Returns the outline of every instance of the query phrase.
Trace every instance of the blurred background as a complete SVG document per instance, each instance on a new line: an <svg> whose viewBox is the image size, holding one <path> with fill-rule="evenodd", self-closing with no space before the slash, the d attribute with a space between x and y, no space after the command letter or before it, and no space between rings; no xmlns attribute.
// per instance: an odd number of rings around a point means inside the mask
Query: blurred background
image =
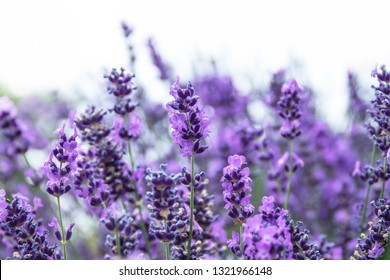
<svg viewBox="0 0 390 280"><path fill-rule="evenodd" d="M386 28L388 13L390 5L388 1L339 1L334 3L313 1L181 1L177 0L156 1L1 1L0 6L0 95L6 93L19 96L47 93L57 89L62 96L87 96L91 99L104 88L102 76L112 67L128 67L129 55L120 25L123 20L133 27L132 41L137 57L135 72L137 78L153 99L164 101L169 98L167 84L156 79L157 71L151 62L146 42L151 36L164 60L168 62L184 81L210 66L210 61L215 60L220 72L232 74L238 88L245 91L266 85L275 71L284 68L303 85L315 89L320 114L337 130L345 129L344 117L347 109L347 71L351 70L356 73L363 88L369 90L371 83L370 72L378 64L385 64L390 61L389 41Z"/></svg>

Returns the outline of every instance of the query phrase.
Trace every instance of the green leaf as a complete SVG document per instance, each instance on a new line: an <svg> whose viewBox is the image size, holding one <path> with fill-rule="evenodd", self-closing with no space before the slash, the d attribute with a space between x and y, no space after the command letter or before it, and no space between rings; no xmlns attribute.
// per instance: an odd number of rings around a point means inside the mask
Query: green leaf
<svg viewBox="0 0 390 280"><path fill-rule="evenodd" d="M385 249L385 251L382 257L381 256L381 260L390 260L390 235L389 233L388 242L388 243Z"/></svg>

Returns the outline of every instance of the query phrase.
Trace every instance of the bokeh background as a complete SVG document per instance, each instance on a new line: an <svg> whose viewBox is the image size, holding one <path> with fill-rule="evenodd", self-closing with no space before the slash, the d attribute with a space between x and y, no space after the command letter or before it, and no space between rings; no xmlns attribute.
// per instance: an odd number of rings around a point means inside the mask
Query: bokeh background
<svg viewBox="0 0 390 280"><path fill-rule="evenodd" d="M243 90L264 85L270 80L272 72L284 67L303 84L314 89L317 95L316 102L322 115L335 129L342 130L346 127L344 119L347 109L347 70L356 72L362 86L369 89L371 84L370 73L375 66L390 61L389 41L386 29L388 13L390 6L389 1L251 1L181 1L177 0L156 1L0 1L0 85L2 93L7 92L16 95L43 94L56 89L63 95L70 96L85 95L92 99L101 89L102 74L112 67L128 67L128 54L120 26L122 19L134 27L133 42L137 58L136 77L156 100L168 100L167 87L156 79L157 71L150 62L149 51L146 46L147 39L152 37L162 55L185 80L196 72L200 74L212 59L217 60L219 71L232 74L238 87Z"/></svg>

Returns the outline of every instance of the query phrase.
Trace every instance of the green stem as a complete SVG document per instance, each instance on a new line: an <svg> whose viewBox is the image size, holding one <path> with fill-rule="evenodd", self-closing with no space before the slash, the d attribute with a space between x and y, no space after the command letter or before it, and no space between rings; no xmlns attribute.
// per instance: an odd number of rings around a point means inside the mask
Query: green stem
<svg viewBox="0 0 390 280"><path fill-rule="evenodd" d="M117 254L119 257L120 259L121 257L121 253L122 255L121 250L120 235L119 231L115 230L116 245L117 249Z"/></svg>
<svg viewBox="0 0 390 280"><path fill-rule="evenodd" d="M239 228L239 242L240 252L242 256L244 255L243 248L243 244L242 235L243 231L243 227L242 224Z"/></svg>
<svg viewBox="0 0 390 280"><path fill-rule="evenodd" d="M141 226L141 230L143 234L145 243L145 248L148 255L151 260L152 258L151 252L150 250L150 246L147 229L146 226L143 216L142 211L142 204L139 198L137 190L135 191L136 195L136 198L137 202L136 202L140 217Z"/></svg>
<svg viewBox="0 0 390 280"><path fill-rule="evenodd" d="M61 243L63 248L64 260L67 260L67 252L66 248L67 242L65 239L65 232L63 224L62 214L61 207L60 197L57 197L58 213L60 226L62 237Z"/></svg>
<svg viewBox="0 0 390 280"><path fill-rule="evenodd" d="M170 252L169 243L165 242L164 243L164 247L166 260L169 260L170 258ZM167 225L167 221L168 220L164 219L164 226L166 233L168 230Z"/></svg>
<svg viewBox="0 0 390 280"><path fill-rule="evenodd" d="M365 201L364 203L362 215L360 227L360 233L362 233L364 229L365 220L366 216L367 207L369 198L369 194L371 189L371 185L369 184L366 192ZM371 157L371 166L375 165L374 164L376 151L376 147L374 143L372 154Z"/></svg>
<svg viewBox="0 0 390 280"><path fill-rule="evenodd" d="M130 162L132 170L134 170L135 166L134 160L131 147L131 142L129 141L127 142L129 155L130 159Z"/></svg>
<svg viewBox="0 0 390 280"><path fill-rule="evenodd" d="M288 210L288 205L290 193L291 188L291 184L293 172L293 164L292 160L293 152L293 142L290 138L289 145L289 165L288 180L286 194L286 196L284 204L284 209Z"/></svg>
<svg viewBox="0 0 390 280"><path fill-rule="evenodd" d="M385 181L383 178L381 191L380 198L382 199L384 198L385 190L386 179ZM383 160L383 163L384 173L386 173L387 165L387 158L386 156Z"/></svg>
<svg viewBox="0 0 390 280"><path fill-rule="evenodd" d="M189 261L190 257L191 248L193 233L193 226L194 220L193 222L194 203L194 154L192 154L191 159L191 175L190 194L190 223L189 236L187 254L187 258Z"/></svg>
<svg viewBox="0 0 390 280"><path fill-rule="evenodd" d="M32 168L30 162L29 164L29 160L27 158L26 153L23 153L23 157L27 165L30 169Z"/></svg>

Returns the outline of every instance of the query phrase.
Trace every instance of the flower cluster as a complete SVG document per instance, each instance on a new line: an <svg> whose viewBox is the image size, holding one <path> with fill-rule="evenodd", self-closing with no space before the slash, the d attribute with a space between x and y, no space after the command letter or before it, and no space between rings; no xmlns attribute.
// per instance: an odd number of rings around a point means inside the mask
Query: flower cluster
<svg viewBox="0 0 390 280"><path fill-rule="evenodd" d="M33 207L29 203L28 199L20 194L13 195L12 201L8 204L5 197L6 194L4 190L0 190L0 234L3 238L8 240L10 243L12 255L10 258L28 260L37 260L60 259L61 258L56 249L57 248L56 244L50 246L49 237L49 232L40 222L35 220L35 216Z"/></svg>
<svg viewBox="0 0 390 280"><path fill-rule="evenodd" d="M249 176L250 171L248 167L243 167L246 163L246 157L239 155L228 156L228 163L230 164L223 169L223 176L221 179L223 190L223 195L225 203L225 209L229 210L228 215L233 218L236 224L241 226L254 212L254 207L251 203L251 194L252 188L249 184L253 181Z"/></svg>
<svg viewBox="0 0 390 280"><path fill-rule="evenodd" d="M67 137L65 133L65 122L61 128L56 131L56 133L58 136L58 141L55 143L48 160L44 163L44 170L48 179L49 179L46 186L46 190L51 196L59 197L68 192L69 192L72 186L73 179L73 175L75 171L76 167L76 159L78 155L76 138L78 135L75 126L73 135Z"/></svg>
<svg viewBox="0 0 390 280"><path fill-rule="evenodd" d="M178 76L175 82L171 87L170 93L174 98L175 100L168 103L167 106L169 113L169 121L173 128L172 135L175 142L179 145L181 154L186 157L190 157L194 155L203 153L208 148L200 142L209 135L208 125L209 121L203 109L199 107L198 101L199 96L195 94L195 89L189 82L186 89L182 89L179 85L180 80Z"/></svg>
<svg viewBox="0 0 390 280"><path fill-rule="evenodd" d="M356 246L356 249L351 259L366 260L370 260L379 259L384 253L386 247L388 243L390 231L390 201L382 199L380 199L371 203L375 217L374 220L369 222L369 226L368 230L366 234L362 234Z"/></svg>
<svg viewBox="0 0 390 280"><path fill-rule="evenodd" d="M140 231L134 229L133 223L134 219L129 213L124 213L120 209L117 204L113 204L104 210L101 220L101 222L110 233L106 236L105 247L109 249L112 254L119 256L126 256L130 255L134 251L138 244L139 240L141 234ZM110 258L107 255L106 258Z"/></svg>
<svg viewBox="0 0 390 280"><path fill-rule="evenodd" d="M274 202L276 202L272 196L270 197L263 197L262 201L263 205L259 207L259 213L248 219L244 225L244 230L242 236L245 243L244 256L248 259L287 259L291 258L291 251L292 247L290 237L289 229L287 225L288 211L285 210L278 207L275 208ZM237 245L235 249L238 250ZM232 244L228 245L232 247Z"/></svg>
<svg viewBox="0 0 390 280"><path fill-rule="evenodd" d="M0 98L0 154L4 154L8 156L11 156L25 153L28 149L30 145L30 141L24 131L21 123L16 117L17 110L15 106L9 98L4 96Z"/></svg>
<svg viewBox="0 0 390 280"><path fill-rule="evenodd" d="M148 207L151 212L151 217L155 220L151 225L149 232L159 240L168 246L172 246L173 252L171 258L176 259L181 259L180 255L186 255L183 245L188 238L188 232L189 214L182 197L180 195L178 188L178 184L180 184L182 176L181 173L168 175L165 173L167 166L162 164L159 171L154 172L150 170L147 171L146 181L153 191L146 193L146 198L149 203Z"/></svg>
<svg viewBox="0 0 390 280"><path fill-rule="evenodd" d="M279 115L284 119L282 126L280 130L281 136L289 139L293 139L299 136L301 133L299 120L302 114L299 107L300 100L299 93L303 91L303 90L294 79L289 82L283 85L282 90L283 95L281 97L277 105L280 107Z"/></svg>

